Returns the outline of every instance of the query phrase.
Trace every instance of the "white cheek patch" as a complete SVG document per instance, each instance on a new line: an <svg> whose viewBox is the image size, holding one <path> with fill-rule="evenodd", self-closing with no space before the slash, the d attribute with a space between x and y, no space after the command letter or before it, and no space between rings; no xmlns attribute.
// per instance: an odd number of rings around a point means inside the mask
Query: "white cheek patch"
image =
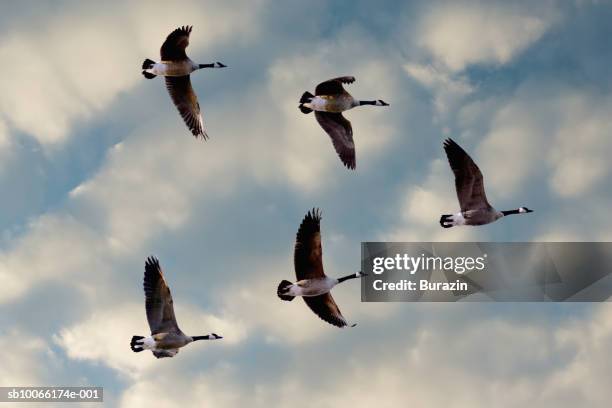
<svg viewBox="0 0 612 408"><path fill-rule="evenodd" d="M527 212L525 208L524 207L520 207L518 211L520 212L518 213L525 213Z"/></svg>

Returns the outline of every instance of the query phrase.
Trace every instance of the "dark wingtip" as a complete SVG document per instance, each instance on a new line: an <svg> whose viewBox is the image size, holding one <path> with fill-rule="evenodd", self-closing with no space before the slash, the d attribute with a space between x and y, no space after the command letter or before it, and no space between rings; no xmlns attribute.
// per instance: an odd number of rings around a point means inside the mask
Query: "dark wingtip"
<svg viewBox="0 0 612 408"><path fill-rule="evenodd" d="M159 266L159 261L155 256L151 255L152 256L147 257L146 261L146 265L149 266Z"/></svg>
<svg viewBox="0 0 612 408"><path fill-rule="evenodd" d="M320 221L321 219L321 211L319 208L315 207L313 207L307 214L307 218L310 218L316 221Z"/></svg>

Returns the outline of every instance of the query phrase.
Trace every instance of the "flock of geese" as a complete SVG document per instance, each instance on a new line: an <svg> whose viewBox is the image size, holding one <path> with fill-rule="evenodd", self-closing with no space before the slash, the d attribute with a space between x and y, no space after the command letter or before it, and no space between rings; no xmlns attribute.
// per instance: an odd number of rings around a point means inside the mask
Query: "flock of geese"
<svg viewBox="0 0 612 408"><path fill-rule="evenodd" d="M297 232L294 251L295 284L285 279L277 287L277 296L284 301L291 301L296 297L302 297L309 308L323 321L340 328L356 326L347 322L330 293L331 289L341 282L363 277L364 273L359 272L338 278L332 278L326 275L323 268L320 224L322 215L319 209L314 208L306 214ZM164 77L170 97L191 133L197 138L208 139L199 103L190 81L190 74L197 70L205 68L223 68L227 66L220 62L197 64L185 54L192 28L184 25L168 35L160 50L160 62L147 59L142 63L142 73L147 80L160 76ZM174 357L181 347L199 340L214 340L223 338L215 333L199 336L188 336L181 331L176 320L171 293L158 260L152 256L146 260L144 278L145 308L151 336L133 336L130 345L134 353L150 349L156 358ZM329 136L340 159L347 168L352 170L356 168L355 147L351 123L341 113L362 105L390 106L382 100L357 100L344 89L344 85L355 83L355 76L343 76L322 82L316 86L314 95L305 91L299 101L298 109L305 114L313 112L318 123ZM443 214L438 222L444 228L465 225L475 226L489 224L507 215L531 213L530 209L524 207L500 212L490 205L485 194L483 176L478 167L468 154L452 139L446 139L443 146L455 178L455 184L460 211L454 214Z"/></svg>

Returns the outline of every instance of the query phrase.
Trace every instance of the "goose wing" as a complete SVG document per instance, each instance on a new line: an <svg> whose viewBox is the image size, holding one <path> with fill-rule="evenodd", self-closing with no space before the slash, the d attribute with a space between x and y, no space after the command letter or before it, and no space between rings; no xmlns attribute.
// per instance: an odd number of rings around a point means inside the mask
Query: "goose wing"
<svg viewBox="0 0 612 408"><path fill-rule="evenodd" d="M145 264L144 285L145 299L145 305L148 322L152 334L169 332L182 333L177 323L173 308L173 302L170 290L164 278L163 273L158 260L153 257L149 257Z"/></svg>
<svg viewBox="0 0 612 408"><path fill-rule="evenodd" d="M353 135L351 123L340 113L319 111L315 111L315 117L320 125L330 137L333 143L335 149L341 160L346 167L350 169L355 169L356 165L355 148L353 139Z"/></svg>
<svg viewBox="0 0 612 408"><path fill-rule="evenodd" d="M174 77L169 76L165 77L166 87L174 104L178 110L185 123L192 133L196 138L201 137L205 140L209 137L204 129L204 123L202 117L199 103L190 81L190 75Z"/></svg>
<svg viewBox="0 0 612 408"><path fill-rule="evenodd" d="M307 213L302 222L297 233L294 251L294 265L297 279L299 280L325 277L322 261L322 253L320 227L320 223L321 215L319 209L313 209Z"/></svg>
<svg viewBox="0 0 612 408"><path fill-rule="evenodd" d="M305 302L313 312L323 320L333 325L341 328L347 326L348 324L346 320L342 315L339 308L329 292L322 295L310 297L303 297Z"/></svg>
<svg viewBox="0 0 612 408"><path fill-rule="evenodd" d="M460 204L461 211L491 208L486 196L484 186L483 175L478 167L467 153L455 142L451 138L444 141L444 148L451 168L455 176L455 183L458 200Z"/></svg>
<svg viewBox="0 0 612 408"><path fill-rule="evenodd" d="M162 61L178 61L187 59L187 56L185 52L186 47L189 45L189 37L192 30L192 26L184 26L176 29L171 33L167 37L161 48L160 52Z"/></svg>
<svg viewBox="0 0 612 408"><path fill-rule="evenodd" d="M343 89L343 84L350 84L355 81L355 77L351 76L344 76L342 77L334 78L323 82L317 85L315 91L315 95L334 95L341 94L346 92L344 88Z"/></svg>

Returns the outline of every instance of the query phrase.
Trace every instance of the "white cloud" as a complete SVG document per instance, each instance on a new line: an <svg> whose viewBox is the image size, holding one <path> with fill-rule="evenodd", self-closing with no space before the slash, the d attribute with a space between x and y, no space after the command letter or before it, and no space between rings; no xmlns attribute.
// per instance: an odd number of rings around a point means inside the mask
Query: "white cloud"
<svg viewBox="0 0 612 408"><path fill-rule="evenodd" d="M521 7L504 3L492 4L488 2L471 1L467 2L451 2L432 6L423 17L416 36L416 42L436 59L453 71L460 71L470 64L484 64L503 65L534 42L538 40L554 21L555 15L553 11L539 7Z"/></svg>
<svg viewBox="0 0 612 408"><path fill-rule="evenodd" d="M316 85L327 79L343 75L355 75L356 83L346 86L347 90L358 99L384 99L392 105L397 98L397 74L392 67L392 63L381 56L372 53L366 43L353 41L351 34L345 33L334 43L316 44L310 54L296 54L276 60L270 65L268 80L263 89L259 87L251 90L254 99L249 99L242 111L249 112L239 129L231 129L236 134L248 135L244 151L251 153L243 159L250 163L256 158L258 163L252 163L254 173L259 178L264 177L269 181L282 177L282 182L288 182L301 191L311 191L326 187L334 181L327 175L344 169L327 134L321 129L312 114L304 115L297 108L297 103L302 93L307 90L313 92ZM390 108L364 107L354 109L344 114L352 123L356 148L357 171L367 171L368 166L380 159L380 154L386 151L393 141L393 133L390 121ZM262 104L262 100L274 103ZM354 62L358 55L359 64ZM279 166L284 170L280 173Z"/></svg>
<svg viewBox="0 0 612 408"><path fill-rule="evenodd" d="M55 279L65 278L94 270L103 271L107 270L106 262L101 262L100 253L103 249L95 232L72 217L68 216L46 215L29 224L29 233L12 243L11 247L6 251L0 252L0 278L6 283L0 287L0 303L10 302L21 297L30 289L34 283ZM95 285L96 275L92 274L88 276L87 283ZM78 281L74 285L81 285Z"/></svg>
<svg viewBox="0 0 612 408"><path fill-rule="evenodd" d="M268 373L260 378L251 378L248 385L239 382L235 367L225 365L213 366L207 375L177 377L170 373L140 379L123 393L121 406L140 407L150 406L179 407L187 401L199 405L221 403L225 406L283 407L290 404L298 408L315 405L322 407L352 406L356 408L376 406L395 407L409 403L423 407L453 406L488 407L492 406L507 407L534 405L553 408L583 406L602 408L609 404L609 379L612 373L606 359L600 357L611 353L612 341L611 309L605 304L583 321L567 322L555 329L531 320L517 325L513 320L481 316L476 321L467 312L453 324L448 321L427 322L427 327L410 327L410 333L384 346L379 344L347 344L341 359L330 365L323 356L312 354L310 363L305 362L301 354L289 358L302 368L286 374ZM308 395L307 399L296 398L295 395ZM325 364L326 370L320 370L320 364ZM169 396L168 389L176 391Z"/></svg>
<svg viewBox="0 0 612 408"><path fill-rule="evenodd" d="M105 365L132 379L137 379L145 375L159 363L150 352L133 353L128 344L133 335L149 335L143 300L143 303L123 303L106 307L101 307L85 320L62 330L54 336L54 342L64 349L70 359L84 360ZM233 346L244 340L245 332L240 323L210 314L205 313L195 307L182 304L179 299L175 304L175 311L179 325L187 335L204 335L214 332L225 338L215 341L214 347L210 349L213 342L200 342L190 345L181 351L175 358L181 360L186 353L212 352L219 347Z"/></svg>
<svg viewBox="0 0 612 408"><path fill-rule="evenodd" d="M132 3L110 3L102 10L86 4L79 4L38 24L35 31L14 30L0 42L0 59L12 62L4 65L0 85L5 96L0 101L0 113L12 127L31 135L44 146L54 146L66 141L75 123L91 119L115 100L120 93L128 90L142 80L139 68L146 55L157 58L159 48L166 35L174 28L168 22L194 22L196 34L200 28L200 35L192 39L192 52L228 38L247 38L254 35L253 22L261 2L249 2L248 12L242 3L221 2L214 6L204 7L198 2L183 3L180 7L167 7L161 3L144 7ZM31 21L26 27L33 27Z"/></svg>
<svg viewBox="0 0 612 408"><path fill-rule="evenodd" d="M595 187L607 179L612 169L609 158L612 154L612 143L609 137L612 132L612 126L609 120L612 109L612 97L601 98L583 94L570 94L560 99L559 103L561 112L562 123L550 147L549 162L553 169L550 183L553 190L562 197L577 197L589 192Z"/></svg>
<svg viewBox="0 0 612 408"><path fill-rule="evenodd" d="M18 330L11 330L0 335L0 348L5 351L0 369L0 386L6 387L11 386L28 386L43 385L45 378L44 374L50 367L49 362L54 360L55 356L43 340Z"/></svg>
<svg viewBox="0 0 612 408"><path fill-rule="evenodd" d="M538 89L537 85L530 82L524 85L510 101L500 107L493 115L489 132L473 156L481 168L487 182L487 189L503 197L511 197L529 181L548 177L546 181L554 193L563 198L573 198L589 192L602 183L612 170L608 158L612 152L612 144L608 137L612 129L607 119L612 109L612 99L573 89L564 88L553 91Z"/></svg>
<svg viewBox="0 0 612 408"><path fill-rule="evenodd" d="M432 65L413 63L406 63L403 68L410 76L432 91L434 98L434 106L438 115L443 116L454 111L459 103L468 95L474 91L474 88L469 84L468 80L460 75L455 74L444 68L437 68Z"/></svg>
<svg viewBox="0 0 612 408"><path fill-rule="evenodd" d="M443 229L438 222L442 214L452 214L460 211L455 191L454 176L446 160L442 159L436 159L431 163L429 172L421 185L411 185L407 189L400 207L401 215L400 222L393 226L390 231L382 235L382 239L388 241L413 241L417 242L428 241L464 241L475 237L476 231L473 227L457 227L449 229Z"/></svg>

